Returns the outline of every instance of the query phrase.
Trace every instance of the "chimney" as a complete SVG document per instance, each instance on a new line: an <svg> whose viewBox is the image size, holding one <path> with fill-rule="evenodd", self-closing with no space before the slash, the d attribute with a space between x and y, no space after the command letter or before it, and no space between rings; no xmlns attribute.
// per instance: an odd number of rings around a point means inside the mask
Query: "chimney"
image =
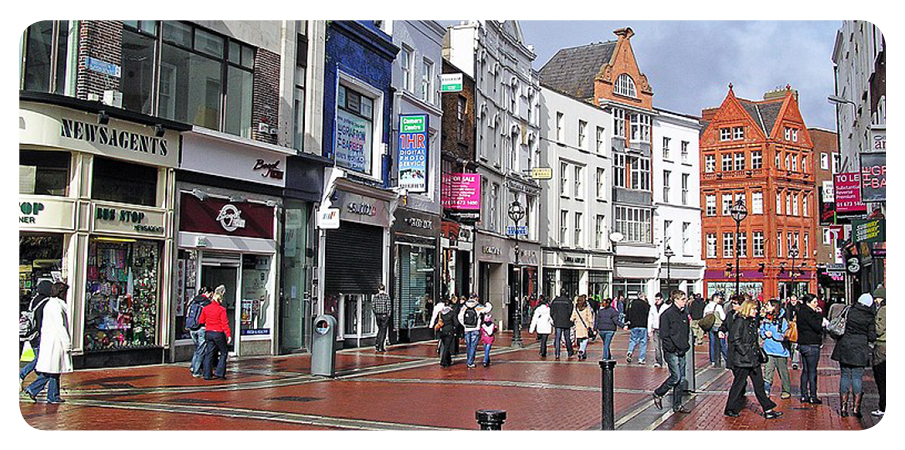
<svg viewBox="0 0 905 450"><path fill-rule="evenodd" d="M700 120L707 121L711 121L719 109L719 107L713 107L711 108L703 109L702 112L702 119Z"/></svg>
<svg viewBox="0 0 905 450"><path fill-rule="evenodd" d="M798 91L795 89L791 89L790 85L787 85L785 88L779 87L773 90L766 92L763 96L763 100L773 100L780 99L784 98L787 93L791 92L797 102L799 98L798 95Z"/></svg>

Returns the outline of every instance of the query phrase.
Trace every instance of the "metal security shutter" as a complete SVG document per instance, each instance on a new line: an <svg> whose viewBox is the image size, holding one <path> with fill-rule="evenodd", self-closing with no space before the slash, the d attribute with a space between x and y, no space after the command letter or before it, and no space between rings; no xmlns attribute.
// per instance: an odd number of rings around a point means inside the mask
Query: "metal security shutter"
<svg viewBox="0 0 905 450"><path fill-rule="evenodd" d="M343 221L339 229L326 231L325 290L330 293L357 294L371 294L376 293L382 278L382 264L383 228Z"/></svg>

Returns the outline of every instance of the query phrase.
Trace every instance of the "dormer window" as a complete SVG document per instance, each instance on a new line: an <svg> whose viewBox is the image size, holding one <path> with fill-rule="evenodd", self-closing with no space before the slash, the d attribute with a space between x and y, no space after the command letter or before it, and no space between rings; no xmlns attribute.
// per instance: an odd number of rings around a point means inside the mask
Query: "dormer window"
<svg viewBox="0 0 905 450"><path fill-rule="evenodd" d="M733 130L733 140L740 140L744 139L744 128L742 127L734 127Z"/></svg>
<svg viewBox="0 0 905 450"><path fill-rule="evenodd" d="M731 140L731 129L729 128L720 128L720 141L726 141Z"/></svg>
<svg viewBox="0 0 905 450"><path fill-rule="evenodd" d="M615 93L621 95L627 96L635 98L637 97L636 91L635 84L632 78L627 74L621 74L617 79L615 87Z"/></svg>

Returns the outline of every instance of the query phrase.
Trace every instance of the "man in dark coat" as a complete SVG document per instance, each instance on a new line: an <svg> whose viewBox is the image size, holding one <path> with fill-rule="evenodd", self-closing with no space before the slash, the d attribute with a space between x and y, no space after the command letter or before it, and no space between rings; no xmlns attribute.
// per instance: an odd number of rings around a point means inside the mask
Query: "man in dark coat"
<svg viewBox="0 0 905 450"><path fill-rule="evenodd" d="M574 353L571 342L570 329L572 325L571 318L574 305L568 297L566 289L562 289L559 297L555 298L553 302L550 304L551 316L553 320L554 330L554 341L555 349L554 353L555 359L560 359L560 342L562 338L565 341L568 357L572 357Z"/></svg>
<svg viewBox="0 0 905 450"><path fill-rule="evenodd" d="M654 404L658 409L662 409L662 398L669 390L673 388L673 411L677 413L686 413L690 412L682 406L681 399L686 369L686 354L690 348L689 339L689 323L688 314L685 308L687 300L686 294L677 290L671 293L670 297L671 305L660 314L660 337L664 351L664 355L669 371L669 376L653 393Z"/></svg>
<svg viewBox="0 0 905 450"><path fill-rule="evenodd" d="M703 340L704 332L699 323L704 315L704 310L706 303L700 294L695 294L688 308L691 319L691 328L694 335L694 345L703 345Z"/></svg>
<svg viewBox="0 0 905 450"><path fill-rule="evenodd" d="M648 339L647 328L650 305L641 295L631 302L626 318L625 326L625 330L630 330L630 339L626 356L626 362L631 364L632 360L633 351L636 345L639 347L639 352L638 363L644 365L645 361Z"/></svg>

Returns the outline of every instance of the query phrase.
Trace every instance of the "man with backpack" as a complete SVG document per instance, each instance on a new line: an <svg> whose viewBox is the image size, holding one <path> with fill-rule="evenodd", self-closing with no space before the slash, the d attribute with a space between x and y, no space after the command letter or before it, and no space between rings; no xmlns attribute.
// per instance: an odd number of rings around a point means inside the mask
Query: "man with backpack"
<svg viewBox="0 0 905 450"><path fill-rule="evenodd" d="M571 319L574 306L568 297L566 289L562 289L560 296L554 299L550 306L551 316L553 320L554 330L554 355L555 359L560 359L560 344L561 340L565 341L565 347L570 358L574 355L570 333L570 329L572 325Z"/></svg>
<svg viewBox="0 0 905 450"><path fill-rule="evenodd" d="M20 343L29 342L34 354L34 359L21 369L19 375L21 386L24 382L25 378L34 370L37 363L41 336L41 329L43 318L43 308L50 296L53 283L48 280L41 280L36 287L36 295L29 304L27 311L23 311L20 316ZM20 354L22 349L20 344Z"/></svg>
<svg viewBox="0 0 905 450"><path fill-rule="evenodd" d="M185 327L190 333L195 349L192 357L190 370L194 378L198 378L202 376L202 365L206 348L205 332L205 328L203 324L199 323L199 318L204 307L210 303L210 289L202 286L198 294L188 304L185 322Z"/></svg>
<svg viewBox="0 0 905 450"><path fill-rule="evenodd" d="M694 338L694 346L703 345L704 330L700 327L700 322L704 315L704 311L706 304L701 294L694 294L688 307L691 320L691 327Z"/></svg>
<svg viewBox="0 0 905 450"><path fill-rule="evenodd" d="M477 296L473 294L461 309L458 316L458 320L464 328L464 335L467 353L467 368L475 368L474 360L477 346L480 334L481 315L490 312L492 308L489 302L486 305L479 303Z"/></svg>

